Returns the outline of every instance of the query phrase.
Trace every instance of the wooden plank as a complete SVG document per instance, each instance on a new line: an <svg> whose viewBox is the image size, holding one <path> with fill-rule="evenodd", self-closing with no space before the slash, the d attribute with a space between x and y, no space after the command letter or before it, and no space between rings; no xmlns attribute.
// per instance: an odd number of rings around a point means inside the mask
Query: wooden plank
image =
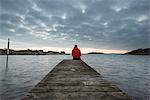
<svg viewBox="0 0 150 100"><path fill-rule="evenodd" d="M45 78L40 81L31 91L26 94L26 96L22 97L21 100L66 100L131 100L131 98L124 93L116 86L104 79L102 75L101 75L88 65L84 62L81 60L63 60L50 71L45 77Z"/></svg>

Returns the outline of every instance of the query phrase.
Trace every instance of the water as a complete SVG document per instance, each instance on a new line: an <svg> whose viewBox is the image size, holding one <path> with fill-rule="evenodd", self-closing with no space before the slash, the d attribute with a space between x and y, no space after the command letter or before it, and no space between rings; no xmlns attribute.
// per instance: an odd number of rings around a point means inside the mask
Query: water
<svg viewBox="0 0 150 100"><path fill-rule="evenodd" d="M103 75L106 79L110 81L114 84L116 85L130 96L135 100L150 100L150 96L149 98L150 92L150 77L149 56L144 56L124 55L84 55L83 54L82 59L97 71ZM32 88L57 64L62 60L65 59L69 59L72 57L69 55L37 55L39 56L33 55L13 55L9 56L8 64L8 68L6 65L6 56L2 55L0 55L0 100L19 100L19 98Z"/></svg>

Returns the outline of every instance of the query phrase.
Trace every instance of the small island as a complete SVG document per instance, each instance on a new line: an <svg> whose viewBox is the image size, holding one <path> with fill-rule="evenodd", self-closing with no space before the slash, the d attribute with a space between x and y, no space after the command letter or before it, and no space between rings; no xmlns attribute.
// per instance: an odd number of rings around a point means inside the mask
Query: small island
<svg viewBox="0 0 150 100"><path fill-rule="evenodd" d="M103 54L105 53L99 52L90 52L87 54Z"/></svg>
<svg viewBox="0 0 150 100"><path fill-rule="evenodd" d="M150 55L150 48L146 48L144 49L140 49L134 50L130 52L125 53L125 55Z"/></svg>

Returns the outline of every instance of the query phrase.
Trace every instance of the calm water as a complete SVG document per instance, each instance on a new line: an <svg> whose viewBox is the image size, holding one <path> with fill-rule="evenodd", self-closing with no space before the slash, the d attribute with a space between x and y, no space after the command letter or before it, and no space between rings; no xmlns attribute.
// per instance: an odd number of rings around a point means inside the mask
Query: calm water
<svg viewBox="0 0 150 100"><path fill-rule="evenodd" d="M100 73L108 80L115 84L130 96L136 100L150 100L150 96L149 98L150 92L150 68L149 64L150 64L149 60L150 56L143 56L123 55L83 55L82 58L83 60ZM2 55L0 55L0 100L19 100L19 98L32 88L57 64L62 60L71 58L71 56L69 55L51 55L35 56L15 55L9 56L8 67L6 67L6 56Z"/></svg>

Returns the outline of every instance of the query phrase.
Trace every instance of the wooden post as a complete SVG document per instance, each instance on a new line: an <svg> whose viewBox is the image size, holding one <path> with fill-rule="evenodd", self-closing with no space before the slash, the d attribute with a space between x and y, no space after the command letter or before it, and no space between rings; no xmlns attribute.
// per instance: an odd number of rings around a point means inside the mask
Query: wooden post
<svg viewBox="0 0 150 100"><path fill-rule="evenodd" d="M7 50L6 54L7 52L6 64L6 68L8 68L8 61L9 49L10 42L9 41L9 37L8 39Z"/></svg>
<svg viewBox="0 0 150 100"><path fill-rule="evenodd" d="M9 37L8 39L7 50L7 55L9 55L9 44L10 46Z"/></svg>

